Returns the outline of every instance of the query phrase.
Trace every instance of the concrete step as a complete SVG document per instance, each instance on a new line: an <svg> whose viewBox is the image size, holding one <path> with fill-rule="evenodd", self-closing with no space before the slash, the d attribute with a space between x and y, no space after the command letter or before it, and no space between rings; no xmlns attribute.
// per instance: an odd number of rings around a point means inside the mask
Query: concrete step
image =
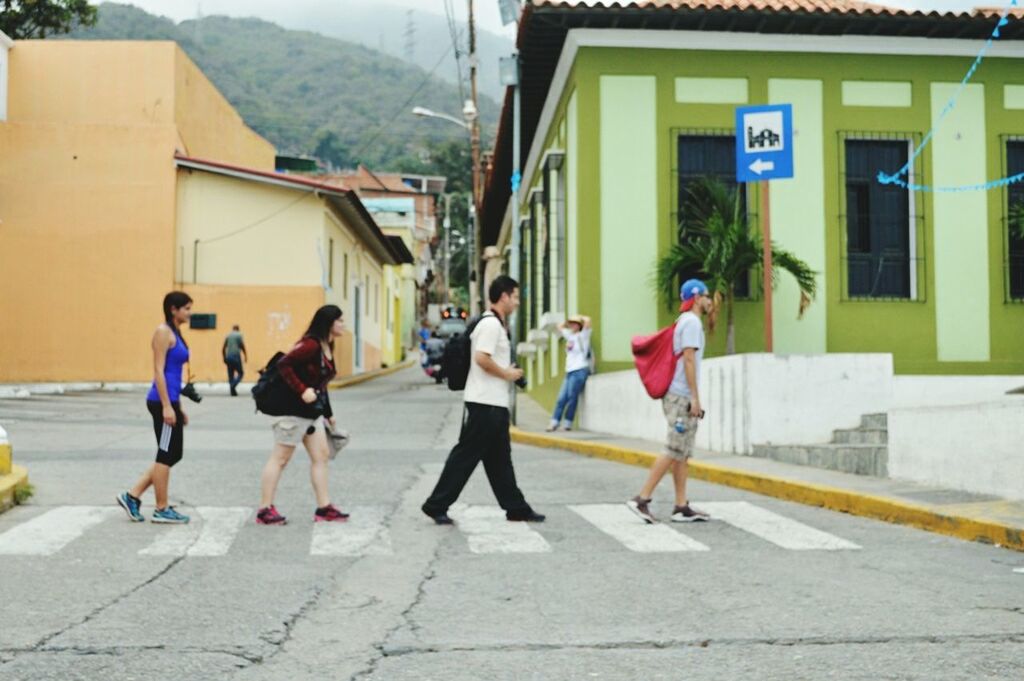
<svg viewBox="0 0 1024 681"><path fill-rule="evenodd" d="M832 444L854 444L887 445L887 430L883 429L876 429L858 428L856 429L838 429L833 432Z"/></svg>
<svg viewBox="0 0 1024 681"><path fill-rule="evenodd" d="M860 429L887 429L887 413L877 413L875 414L866 414L862 416Z"/></svg>
<svg viewBox="0 0 1024 681"><path fill-rule="evenodd" d="M754 445L752 455L787 463L840 471L853 474L883 477L887 476L887 447L869 444L821 444L817 445Z"/></svg>

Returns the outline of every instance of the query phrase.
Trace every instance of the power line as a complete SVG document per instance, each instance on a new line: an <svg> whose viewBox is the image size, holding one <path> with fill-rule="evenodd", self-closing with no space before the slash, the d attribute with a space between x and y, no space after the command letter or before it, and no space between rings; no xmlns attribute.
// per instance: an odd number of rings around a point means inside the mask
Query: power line
<svg viewBox="0 0 1024 681"><path fill-rule="evenodd" d="M258 220L233 231L213 238L201 240L196 240L196 244L208 244L223 240L255 227L266 222L287 210L308 196L306 193L302 193L294 200L288 203L281 208L273 212Z"/></svg>
<svg viewBox="0 0 1024 681"><path fill-rule="evenodd" d="M447 56L451 53L453 46L449 45L448 49L441 56L430 71L426 74L421 82L388 120L378 127L377 131L360 146L356 151L352 153L352 157L358 160L360 154L376 140L402 113L406 111L409 105L420 92L430 81Z"/></svg>

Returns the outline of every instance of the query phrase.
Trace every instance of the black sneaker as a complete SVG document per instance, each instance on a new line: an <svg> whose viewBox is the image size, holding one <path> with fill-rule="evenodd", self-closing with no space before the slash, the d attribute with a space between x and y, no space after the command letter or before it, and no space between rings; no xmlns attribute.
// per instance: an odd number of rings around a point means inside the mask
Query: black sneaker
<svg viewBox="0 0 1024 681"><path fill-rule="evenodd" d="M626 502L628 508L648 524L652 524L658 522L649 509L649 505L653 499L644 499L639 496L637 496Z"/></svg>
<svg viewBox="0 0 1024 681"><path fill-rule="evenodd" d="M422 512L433 520L438 525L454 525L453 519L448 516L446 512L434 513L425 507L421 507Z"/></svg>
<svg viewBox="0 0 1024 681"><path fill-rule="evenodd" d="M708 514L691 508L688 503L682 506L675 506L670 518L672 522L702 522L707 521L711 518Z"/></svg>
<svg viewBox="0 0 1024 681"><path fill-rule="evenodd" d="M544 522L546 518L545 515L537 513L531 509L525 511L513 512L507 512L506 517L508 521L519 522Z"/></svg>

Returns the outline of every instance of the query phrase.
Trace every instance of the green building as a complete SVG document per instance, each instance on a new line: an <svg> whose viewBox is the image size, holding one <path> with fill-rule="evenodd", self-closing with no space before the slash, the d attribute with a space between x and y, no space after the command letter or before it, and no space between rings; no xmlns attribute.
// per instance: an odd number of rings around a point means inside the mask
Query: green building
<svg viewBox="0 0 1024 681"><path fill-rule="evenodd" d="M790 102L793 106L795 178L770 183L771 238L819 271L817 298L798 320L799 292L793 279L781 274L774 295L774 351L778 353L891 352L897 372L907 374L1015 374L1024 372L1024 241L1011 229L1009 206L1024 199L1024 183L994 190L947 193L909 190L876 182L877 171L897 172L935 124L998 21L998 12L926 15L838 0L788 1L763 10L747 2L662 1L610 6L536 0L526 3L519 27L522 112L520 223L512 225L513 97L506 98L481 214L482 244L496 246L508 262L515 229L521 234L522 333L531 388L544 403L551 403L560 383L562 354L543 324L558 314L584 313L593 317L599 372L631 368L630 338L668 325L676 314L668 301L659 300L651 282L656 259L679 237L678 220L688 181L707 174L735 184L734 121L737 106ZM913 184L943 187L973 185L1024 172L1024 25L1014 16L909 171ZM763 304L757 291L760 272L752 272L736 310L737 352L763 351ZM740 186L751 230L758 230L764 202L756 183ZM724 351L724 325L709 338L709 355Z"/></svg>

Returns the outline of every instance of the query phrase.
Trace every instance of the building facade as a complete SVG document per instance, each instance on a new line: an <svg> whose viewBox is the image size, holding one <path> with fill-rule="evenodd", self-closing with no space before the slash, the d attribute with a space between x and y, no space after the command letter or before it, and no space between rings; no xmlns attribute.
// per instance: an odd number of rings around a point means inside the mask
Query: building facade
<svg viewBox="0 0 1024 681"><path fill-rule="evenodd" d="M518 229L523 292L522 347L536 395L552 402L562 368L550 321L578 311L595 319L594 344L602 370L631 368L630 338L669 324L676 314L673 303L659 299L652 284L655 262L680 237L679 217L686 210L687 188L698 177L711 176L735 186L735 108L746 104L793 104L795 178L771 182L770 210L772 239L818 272L818 296L799 319L800 294L794 281L780 272L774 294L774 349L776 353L892 352L897 372L911 374L1024 372L1024 240L1012 229L1012 206L1024 199L1020 184L993 191L933 192L877 183L878 172L894 173L908 163L910 184L944 188L972 185L1024 172L1024 45L1021 30L1007 31L962 92L959 83L999 18L988 15L911 15L892 9L864 16L853 3L817 2L814 10L761 10L742 2L722 11L694 2L650 2L627 8L533 1L520 21L519 48L524 57L524 110L523 184L515 198L504 187L511 167L509 114L504 115L485 207L484 238L508 256ZM736 307L737 351L763 350L763 306L754 270ZM750 229L758 231L765 202L757 185L738 185ZM724 351L723 328L709 337L709 355ZM512 226L508 200L519 200L522 222ZM933 127L935 132L918 156L912 154Z"/></svg>
<svg viewBox="0 0 1024 681"><path fill-rule="evenodd" d="M217 328L191 330L186 336L194 349L193 373L198 380L225 380L219 345L234 322L242 326L250 352L250 373L273 353L297 340L317 307L331 301L344 306L351 334L342 341L342 374L380 367L383 358L385 313L383 268L399 259L352 191L334 187L311 187L274 172L275 149L250 128L178 46L172 42L14 41L0 63L0 104L7 103L0 121L0 382L147 381L152 377L151 334L162 318L161 300L170 289L182 288L194 295L196 312L216 314Z"/></svg>

